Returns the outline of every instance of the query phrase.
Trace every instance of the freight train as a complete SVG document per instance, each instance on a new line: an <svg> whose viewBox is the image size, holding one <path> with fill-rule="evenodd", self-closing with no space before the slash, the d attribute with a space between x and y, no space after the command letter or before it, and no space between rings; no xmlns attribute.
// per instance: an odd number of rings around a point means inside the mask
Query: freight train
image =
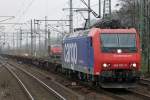
<svg viewBox="0 0 150 100"><path fill-rule="evenodd" d="M64 38L61 46L52 46L50 49L51 52L50 55L51 56L49 61L39 60L36 57L35 59L28 57L23 57L15 56L13 57L19 59L17 60L23 59L24 62L31 63L41 67L42 68L50 69L55 71L59 73L63 73L73 79L75 79L86 82L91 83L95 86L100 86L104 88L132 88L136 87L136 84L140 78L141 63L141 59L140 38L139 33L133 28L128 28L122 27L121 29L119 23L115 21L111 22L106 21L104 22L96 23L92 28L85 30L78 31L69 35L65 36ZM55 59L57 55L58 57L59 55L58 59Z"/></svg>

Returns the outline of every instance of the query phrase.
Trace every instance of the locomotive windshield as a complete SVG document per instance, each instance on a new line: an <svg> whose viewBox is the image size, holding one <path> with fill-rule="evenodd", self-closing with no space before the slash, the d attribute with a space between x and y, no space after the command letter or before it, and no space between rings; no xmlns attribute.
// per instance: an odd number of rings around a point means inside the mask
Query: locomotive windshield
<svg viewBox="0 0 150 100"><path fill-rule="evenodd" d="M136 52L136 34L124 34L126 33L118 34L120 33L115 34L117 33L113 34L104 33L102 34L101 35L102 51L105 52L116 52L116 50L120 49L124 52Z"/></svg>

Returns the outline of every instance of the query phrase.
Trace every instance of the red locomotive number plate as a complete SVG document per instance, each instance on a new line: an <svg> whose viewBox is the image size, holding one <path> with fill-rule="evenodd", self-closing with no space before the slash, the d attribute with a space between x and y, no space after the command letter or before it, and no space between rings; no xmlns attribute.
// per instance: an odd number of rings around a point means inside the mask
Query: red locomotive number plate
<svg viewBox="0 0 150 100"><path fill-rule="evenodd" d="M117 68L121 68L129 66L126 64L114 64L113 67Z"/></svg>

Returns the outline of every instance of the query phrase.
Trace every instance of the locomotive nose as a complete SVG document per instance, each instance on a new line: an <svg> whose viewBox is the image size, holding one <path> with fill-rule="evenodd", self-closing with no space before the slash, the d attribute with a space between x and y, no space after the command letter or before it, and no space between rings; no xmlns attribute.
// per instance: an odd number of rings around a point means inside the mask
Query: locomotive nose
<svg viewBox="0 0 150 100"><path fill-rule="evenodd" d="M103 62L101 64L102 69L104 70L119 69L138 69L140 65L138 62L141 60L139 59L138 55L129 55L125 54L127 55L119 54L118 55L114 54L116 55L112 55L110 56L109 54L109 58L107 55L104 55Z"/></svg>

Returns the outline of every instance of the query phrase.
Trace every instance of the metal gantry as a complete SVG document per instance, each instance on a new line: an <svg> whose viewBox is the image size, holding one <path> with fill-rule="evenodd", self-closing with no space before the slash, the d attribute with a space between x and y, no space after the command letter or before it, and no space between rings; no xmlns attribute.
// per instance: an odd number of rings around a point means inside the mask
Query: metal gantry
<svg viewBox="0 0 150 100"><path fill-rule="evenodd" d="M111 0L104 0L103 11L103 18L106 19L110 19L111 15Z"/></svg>
<svg viewBox="0 0 150 100"><path fill-rule="evenodd" d="M69 21L70 19L69 24L69 33L73 33L73 0L70 0L70 10Z"/></svg>

